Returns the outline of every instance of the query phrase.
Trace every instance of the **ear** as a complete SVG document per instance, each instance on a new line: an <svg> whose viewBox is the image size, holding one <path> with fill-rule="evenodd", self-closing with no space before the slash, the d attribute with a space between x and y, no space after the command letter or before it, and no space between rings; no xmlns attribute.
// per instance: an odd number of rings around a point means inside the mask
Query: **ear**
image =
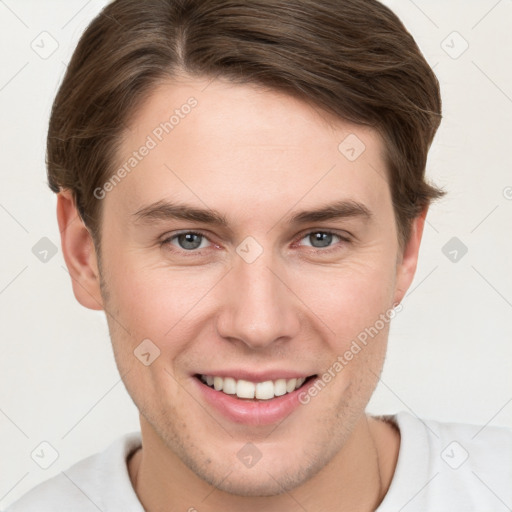
<svg viewBox="0 0 512 512"><path fill-rule="evenodd" d="M425 220L428 210L428 205L417 218L413 220L411 226L410 238L403 250L403 252L398 255L394 302L394 304L400 303L404 297L413 280L416 271L420 246L422 237Z"/></svg>
<svg viewBox="0 0 512 512"><path fill-rule="evenodd" d="M57 197L57 216L61 238L61 246L66 265L71 276L74 295L80 304L90 309L103 310L103 302L100 289L100 282L97 259L92 237L78 213L71 190L67 189L60 192Z"/></svg>

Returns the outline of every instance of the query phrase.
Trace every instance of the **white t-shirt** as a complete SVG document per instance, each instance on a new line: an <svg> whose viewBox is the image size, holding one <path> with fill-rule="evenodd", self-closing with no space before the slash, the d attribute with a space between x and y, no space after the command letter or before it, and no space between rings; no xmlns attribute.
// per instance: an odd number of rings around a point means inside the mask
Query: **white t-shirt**
<svg viewBox="0 0 512 512"><path fill-rule="evenodd" d="M487 426L487 427L422 420L406 412L401 412L396 415L385 417L397 424L401 434L401 442L396 470L389 491L376 512L504 512L512 510L512 429ZM37 486L8 508L6 512L123 512L145 512L131 484L126 463L127 457L141 445L140 433L132 433L124 436L109 446L104 452L88 457L56 476Z"/></svg>

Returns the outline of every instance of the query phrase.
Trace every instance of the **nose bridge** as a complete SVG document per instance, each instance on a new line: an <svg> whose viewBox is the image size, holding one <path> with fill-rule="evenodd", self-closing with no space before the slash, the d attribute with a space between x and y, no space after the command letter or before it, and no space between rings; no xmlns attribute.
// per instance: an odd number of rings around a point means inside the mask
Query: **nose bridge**
<svg viewBox="0 0 512 512"><path fill-rule="evenodd" d="M226 290L226 298L219 316L218 331L223 337L240 340L252 348L262 348L279 339L295 337L299 328L299 318L293 295L283 283L280 277L280 266L270 251L262 251L253 260L255 247L250 245L245 246L246 252L243 252L244 246L243 242L237 249L238 257L235 257L232 270L227 277ZM250 253L252 257L245 257Z"/></svg>

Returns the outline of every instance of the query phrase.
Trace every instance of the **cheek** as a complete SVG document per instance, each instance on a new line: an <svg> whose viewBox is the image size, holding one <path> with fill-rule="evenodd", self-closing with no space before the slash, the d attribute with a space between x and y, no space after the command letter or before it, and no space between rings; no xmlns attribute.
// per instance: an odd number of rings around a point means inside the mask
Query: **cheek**
<svg viewBox="0 0 512 512"><path fill-rule="evenodd" d="M194 337L187 331L192 327L187 321L194 304L198 302L204 284L195 286L187 279L189 286L186 293L182 291L184 287L184 276L177 276L165 269L147 269L142 266L119 261L116 270L109 273L108 289L110 298L107 308L114 318L108 319L115 360L128 392L143 414L150 414L152 403L168 395L179 397L182 384L173 367ZM165 390L164 394L155 393L155 390Z"/></svg>
<svg viewBox="0 0 512 512"><path fill-rule="evenodd" d="M113 276L109 285L113 302L134 337L143 337L162 339L172 331L183 327L182 321L192 313L195 306L211 287L208 272L184 272L163 268L146 268L142 265L133 265L133 269L127 268Z"/></svg>
<svg viewBox="0 0 512 512"><path fill-rule="evenodd" d="M313 313L320 318L335 335L339 350L362 330L372 325L379 319L380 315L389 312L392 305L394 288L395 270L391 257L386 261L381 260L370 263L368 258L357 261L352 261L338 267L317 268L313 271L297 273L296 283L298 296L302 298Z"/></svg>
<svg viewBox="0 0 512 512"><path fill-rule="evenodd" d="M142 255L126 251L124 256L117 254L110 262L108 276L109 310L130 333L130 343L117 344L119 350L132 352L141 341L148 338L153 341L168 355L179 354L211 315L223 309L222 297L233 295L238 290L224 290L229 280L222 281L226 270L225 265L213 265L205 267L171 267L161 258L144 259ZM395 272L394 257L389 247L386 251L383 243L376 243L346 257L338 263L322 265L309 263L299 264L286 264L279 272L303 304L298 304L295 297L290 296L288 307L297 307L296 314L304 313L312 316L311 323L315 323L314 316L321 319L335 337L338 352L363 329L374 324L381 314L388 310L392 301ZM125 341L128 335L120 329L119 334Z"/></svg>

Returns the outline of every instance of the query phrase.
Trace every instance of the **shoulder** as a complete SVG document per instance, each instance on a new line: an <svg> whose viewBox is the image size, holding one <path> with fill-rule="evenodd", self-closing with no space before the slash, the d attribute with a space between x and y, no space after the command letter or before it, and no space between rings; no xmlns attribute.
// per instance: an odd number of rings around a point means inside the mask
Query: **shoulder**
<svg viewBox="0 0 512 512"><path fill-rule="evenodd" d="M401 509L405 512L419 511L452 512L465 512L490 510L494 512L509 511L512 504L512 429L487 425L475 425L424 420L405 412L385 418L398 425L401 437L397 467L390 488L377 512L385 512Z"/></svg>
<svg viewBox="0 0 512 512"><path fill-rule="evenodd" d="M65 510L73 510L73 512L84 512L118 510L138 512L144 512L131 485L126 462L128 455L141 446L140 433L130 433L118 439L105 450L80 461L52 478L48 479L31 490L8 508L5 512L49 512Z"/></svg>

